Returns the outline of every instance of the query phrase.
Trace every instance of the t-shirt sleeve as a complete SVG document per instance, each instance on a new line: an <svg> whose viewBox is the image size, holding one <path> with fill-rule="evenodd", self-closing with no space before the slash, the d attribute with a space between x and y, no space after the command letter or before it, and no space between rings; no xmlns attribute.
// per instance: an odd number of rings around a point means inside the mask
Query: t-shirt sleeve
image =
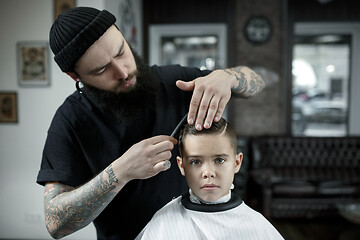
<svg viewBox="0 0 360 240"><path fill-rule="evenodd" d="M60 108L55 115L49 129L46 141L44 146L41 165L37 178L37 183L43 185L47 182L58 182L75 187L78 186L86 181L91 177L84 157L80 146L76 140L76 135L73 127L66 118L65 114L62 113Z"/></svg>
<svg viewBox="0 0 360 240"><path fill-rule="evenodd" d="M174 65L164 66L160 67L156 65L152 67L152 70L156 72L163 78L167 81L169 81L173 84L178 80L189 81L193 80L199 77L205 76L212 72L210 71L212 70L200 70L199 68L193 67L183 67L180 65Z"/></svg>

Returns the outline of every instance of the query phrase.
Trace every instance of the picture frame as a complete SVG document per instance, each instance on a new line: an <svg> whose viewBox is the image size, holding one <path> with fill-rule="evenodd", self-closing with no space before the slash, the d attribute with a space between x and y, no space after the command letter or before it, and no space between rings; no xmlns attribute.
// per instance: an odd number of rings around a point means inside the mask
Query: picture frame
<svg viewBox="0 0 360 240"><path fill-rule="evenodd" d="M18 85L22 87L33 87L50 86L50 77L49 50L49 46L48 42L44 41L22 41L17 43L17 50L18 72Z"/></svg>
<svg viewBox="0 0 360 240"><path fill-rule="evenodd" d="M14 123L18 122L18 118L17 99L17 93L15 92L0 92L0 123Z"/></svg>
<svg viewBox="0 0 360 240"><path fill-rule="evenodd" d="M68 9L73 8L76 6L76 1L74 0L54 0L54 20L57 19L58 15L64 11Z"/></svg>

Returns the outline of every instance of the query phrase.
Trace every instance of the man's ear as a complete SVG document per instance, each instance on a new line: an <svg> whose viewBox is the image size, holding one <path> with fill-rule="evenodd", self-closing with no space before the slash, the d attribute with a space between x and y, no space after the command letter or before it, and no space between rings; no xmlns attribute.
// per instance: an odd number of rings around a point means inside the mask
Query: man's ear
<svg viewBox="0 0 360 240"><path fill-rule="evenodd" d="M74 72L67 72L66 74L70 76L74 81L79 81L80 79L78 75Z"/></svg>
<svg viewBox="0 0 360 240"><path fill-rule="evenodd" d="M184 171L182 158L180 156L176 156L178 157L175 159L177 159L177 163L180 171L183 176L185 176L185 171Z"/></svg>
<svg viewBox="0 0 360 240"><path fill-rule="evenodd" d="M237 173L240 169L242 163L243 155L241 152L237 154L235 160L235 173Z"/></svg>

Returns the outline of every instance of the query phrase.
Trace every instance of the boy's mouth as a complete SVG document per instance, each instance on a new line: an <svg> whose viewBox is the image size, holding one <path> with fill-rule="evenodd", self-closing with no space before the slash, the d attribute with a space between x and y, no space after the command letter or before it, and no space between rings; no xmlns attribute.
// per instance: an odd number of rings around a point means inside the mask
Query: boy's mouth
<svg viewBox="0 0 360 240"><path fill-rule="evenodd" d="M206 191L211 191L217 188L218 188L218 186L214 184L205 184L200 188Z"/></svg>

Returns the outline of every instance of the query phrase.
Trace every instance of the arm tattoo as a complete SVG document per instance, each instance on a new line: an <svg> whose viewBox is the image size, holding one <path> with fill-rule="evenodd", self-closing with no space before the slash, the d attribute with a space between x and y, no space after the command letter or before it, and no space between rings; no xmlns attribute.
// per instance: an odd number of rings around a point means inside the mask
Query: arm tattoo
<svg viewBox="0 0 360 240"><path fill-rule="evenodd" d="M263 88L264 86L264 82L262 78L257 74L253 71L246 67L240 66L232 68L228 69L223 70L228 74L236 77L237 85L236 87L232 88L233 92L236 94L244 96L251 96L255 95L260 92Z"/></svg>
<svg viewBox="0 0 360 240"><path fill-rule="evenodd" d="M62 237L74 232L86 226L96 218L112 200L116 196L117 192L112 191L116 187L115 185L118 181L111 164L110 166L93 179L84 185L76 189L62 184L49 184L45 189L45 221L50 234L54 233L55 228L57 230L56 237Z"/></svg>

